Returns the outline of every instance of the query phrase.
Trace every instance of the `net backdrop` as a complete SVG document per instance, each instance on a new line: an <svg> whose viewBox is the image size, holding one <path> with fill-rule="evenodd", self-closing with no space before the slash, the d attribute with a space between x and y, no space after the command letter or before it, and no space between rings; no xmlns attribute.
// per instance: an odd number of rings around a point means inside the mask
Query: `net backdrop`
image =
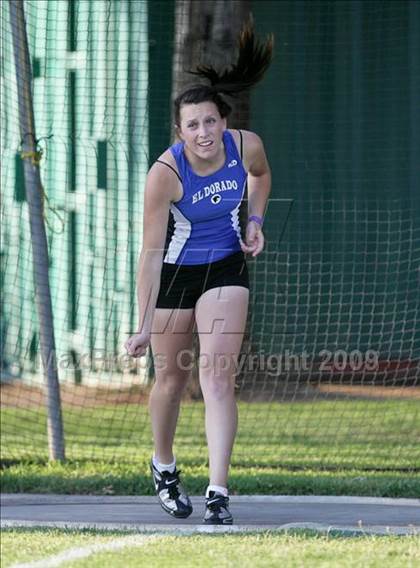
<svg viewBox="0 0 420 568"><path fill-rule="evenodd" d="M415 469L419 467L419 194L418 190L420 6L417 2L263 2L200 2L211 34L220 38L223 21L252 9L259 33L275 32L277 55L266 79L233 125L255 129L264 140L273 171L273 190L266 218L267 251L250 264L252 295L246 337L238 365L237 388L241 421L233 461L253 462L270 452L274 465L323 468L361 464L368 469ZM192 47L204 57L203 34L196 39L188 30L197 16L190 2L26 0L24 5L33 73L33 96L37 136L43 155L41 162L50 262L50 276L67 458L132 460L152 447L146 397L154 375L147 360L133 361L124 356L123 343L137 323L135 273L141 244L143 186L150 163L171 143L171 100L176 58ZM2 63L1 76L2 147L1 330L3 461L48 457L44 392L32 274L32 256L23 175L14 61L7 1L1 4ZM180 415L178 456L188 447L198 447L205 460L203 405L193 383Z"/></svg>

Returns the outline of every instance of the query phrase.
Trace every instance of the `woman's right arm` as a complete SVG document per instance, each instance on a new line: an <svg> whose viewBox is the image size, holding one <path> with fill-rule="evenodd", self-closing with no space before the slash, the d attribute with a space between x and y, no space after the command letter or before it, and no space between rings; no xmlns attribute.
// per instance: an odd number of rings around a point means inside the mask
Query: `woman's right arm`
<svg viewBox="0 0 420 568"><path fill-rule="evenodd" d="M139 307L139 321L136 333L127 340L125 344L128 354L134 357L139 357L145 353L150 340L153 318L160 285L160 280L170 205L177 191L178 181L174 173L166 165L155 163L150 170L146 180L144 204L143 229L143 244L139 259L137 275L137 296Z"/></svg>

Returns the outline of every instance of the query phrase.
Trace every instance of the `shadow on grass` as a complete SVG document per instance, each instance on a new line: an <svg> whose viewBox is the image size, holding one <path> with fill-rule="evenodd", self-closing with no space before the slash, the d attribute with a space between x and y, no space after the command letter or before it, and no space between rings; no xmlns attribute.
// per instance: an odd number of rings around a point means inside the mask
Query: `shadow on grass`
<svg viewBox="0 0 420 568"><path fill-rule="evenodd" d="M230 494L236 495L347 495L385 497L405 497L418 498L420 494L420 479L414 473L386 472L351 470L322 471L314 469L306 469L294 470L286 468L232 467L229 483ZM148 462L144 461L130 464L99 462L81 460L62 463L22 463L11 465L2 471L2 492L7 493L29 493L103 495L155 495L150 475ZM183 483L190 494L195 495L203 494L208 483L208 469L205 464L195 465L183 464L182 471Z"/></svg>

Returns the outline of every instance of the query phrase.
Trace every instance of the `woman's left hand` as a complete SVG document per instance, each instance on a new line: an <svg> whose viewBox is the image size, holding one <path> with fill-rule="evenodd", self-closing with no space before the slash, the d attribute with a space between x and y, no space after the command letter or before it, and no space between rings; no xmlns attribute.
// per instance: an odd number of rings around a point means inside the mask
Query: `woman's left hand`
<svg viewBox="0 0 420 568"><path fill-rule="evenodd" d="M250 221L247 225L245 238L245 242L241 241L241 247L243 252L247 254L252 254L253 257L255 257L263 250L264 246L264 237L263 233L259 224L254 221Z"/></svg>

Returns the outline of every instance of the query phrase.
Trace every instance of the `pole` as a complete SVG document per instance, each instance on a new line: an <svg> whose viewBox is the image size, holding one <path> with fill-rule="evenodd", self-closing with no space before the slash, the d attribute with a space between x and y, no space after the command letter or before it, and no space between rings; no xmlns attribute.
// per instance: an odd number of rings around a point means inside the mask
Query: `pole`
<svg viewBox="0 0 420 568"><path fill-rule="evenodd" d="M51 298L48 271L48 248L43 215L43 194L39 166L40 155L37 149L31 86L32 75L25 23L23 0L9 0L10 16L16 73L20 130L22 142L22 156L24 163L25 190L29 209L30 228L33 256L33 269L35 289L35 298L40 330L41 353L46 389L49 460L65 460L65 455L60 392L57 369Z"/></svg>

